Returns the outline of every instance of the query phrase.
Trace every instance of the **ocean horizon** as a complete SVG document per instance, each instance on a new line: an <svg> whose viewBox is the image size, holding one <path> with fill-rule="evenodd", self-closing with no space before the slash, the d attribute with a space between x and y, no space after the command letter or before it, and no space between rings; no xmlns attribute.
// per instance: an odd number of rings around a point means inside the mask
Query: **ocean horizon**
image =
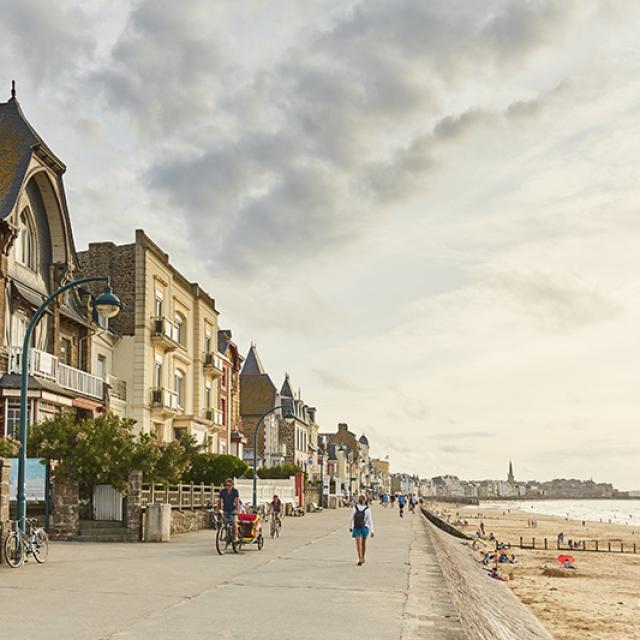
<svg viewBox="0 0 640 640"><path fill-rule="evenodd" d="M616 524L640 525L640 499L627 499L623 500L607 499L595 499L583 500L566 498L555 500L524 500L516 502L482 501L479 506L467 506L466 509L475 510L486 508L506 510L518 509L532 514L557 516L571 519L598 522L610 522Z"/></svg>

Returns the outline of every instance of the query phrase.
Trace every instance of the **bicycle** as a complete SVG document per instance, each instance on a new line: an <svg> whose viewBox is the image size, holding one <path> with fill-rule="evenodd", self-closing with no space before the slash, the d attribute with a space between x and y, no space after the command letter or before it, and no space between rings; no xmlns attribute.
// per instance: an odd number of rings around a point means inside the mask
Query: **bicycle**
<svg viewBox="0 0 640 640"><path fill-rule="evenodd" d="M273 540L273 538L279 538L281 534L282 524L280 517L277 517L275 513L272 513L270 517L270 536Z"/></svg>
<svg viewBox="0 0 640 640"><path fill-rule="evenodd" d="M36 526L37 519L25 519L27 532L22 532L15 521L15 528L10 532L5 541L4 546L4 556L8 565L13 568L17 568L23 564L26 560L26 555L32 555L35 559L37 563L41 564L47 562L49 548L48 541L48 537L44 529Z"/></svg>
<svg viewBox="0 0 640 640"><path fill-rule="evenodd" d="M239 553L241 544L239 540L234 539L234 528L232 522L226 518L222 525L217 530L215 543L217 552L222 555L231 547L234 553Z"/></svg>

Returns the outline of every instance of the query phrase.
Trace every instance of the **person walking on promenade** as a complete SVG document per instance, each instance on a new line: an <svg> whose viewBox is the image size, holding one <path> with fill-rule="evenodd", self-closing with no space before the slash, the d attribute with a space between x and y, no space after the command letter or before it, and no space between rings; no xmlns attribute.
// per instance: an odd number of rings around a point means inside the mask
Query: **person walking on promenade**
<svg viewBox="0 0 640 640"><path fill-rule="evenodd" d="M358 557L358 566L360 566L365 562L366 542L367 538L370 532L372 539L374 536L374 531L371 510L367 502L366 496L361 494L358 498L357 504L353 505L350 522L350 532L355 540Z"/></svg>
<svg viewBox="0 0 640 640"><path fill-rule="evenodd" d="M401 493L398 497L398 502L400 517L402 518L404 514L405 498L406 497L402 494Z"/></svg>

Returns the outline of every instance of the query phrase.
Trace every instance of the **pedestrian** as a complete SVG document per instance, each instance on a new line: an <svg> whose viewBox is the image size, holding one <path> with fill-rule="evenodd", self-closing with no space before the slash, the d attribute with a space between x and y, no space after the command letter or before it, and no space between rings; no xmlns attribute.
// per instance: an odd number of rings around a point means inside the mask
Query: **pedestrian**
<svg viewBox="0 0 640 640"><path fill-rule="evenodd" d="M366 541L370 532L372 539L374 536L374 531L371 510L364 495L360 495L357 502L353 507L350 522L350 532L355 540L358 557L358 567L365 563Z"/></svg>
<svg viewBox="0 0 640 640"><path fill-rule="evenodd" d="M398 497L398 502L400 517L402 518L404 514L405 498L406 497L402 494L401 493Z"/></svg>

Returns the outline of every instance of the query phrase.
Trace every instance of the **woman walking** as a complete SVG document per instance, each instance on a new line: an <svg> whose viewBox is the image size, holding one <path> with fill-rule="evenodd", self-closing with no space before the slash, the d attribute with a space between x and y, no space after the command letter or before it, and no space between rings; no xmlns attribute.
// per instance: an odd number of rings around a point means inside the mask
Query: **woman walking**
<svg viewBox="0 0 640 640"><path fill-rule="evenodd" d="M374 531L371 510L364 495L360 495L356 504L353 506L350 523L350 530L355 541L358 555L358 566L361 566L365 561L366 541L370 532L372 539L374 536Z"/></svg>

